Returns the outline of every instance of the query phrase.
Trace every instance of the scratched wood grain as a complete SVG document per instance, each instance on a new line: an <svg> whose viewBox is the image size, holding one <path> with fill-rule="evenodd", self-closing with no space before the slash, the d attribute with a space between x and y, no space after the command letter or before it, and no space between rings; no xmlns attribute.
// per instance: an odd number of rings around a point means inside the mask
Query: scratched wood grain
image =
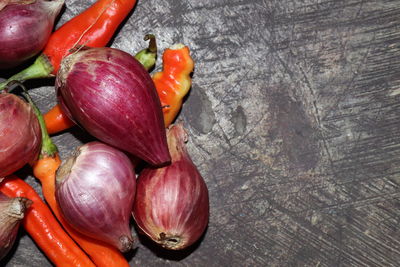
<svg viewBox="0 0 400 267"><path fill-rule="evenodd" d="M135 10L113 41L112 46L134 53L146 45L141 38L148 32L156 33L160 51L178 41L190 45L196 64L191 92L180 115L191 135L189 150L205 179L210 191L211 213L209 226L203 239L188 251L173 253L160 250L143 237L133 253L127 255L132 266L400 266L400 190L400 1L327 0L279 1L255 0L251 1L227 0L149 0L139 2ZM8 266L47 266L51 265L22 230L20 240L11 255L2 264ZM70 132L53 137L60 148L62 157L66 157L73 147L90 139L77 128ZM49 83L30 83L34 97L45 112L54 102L54 90ZM94 1L65 0L67 5L58 26ZM40 190L33 177L27 177L28 182Z"/></svg>

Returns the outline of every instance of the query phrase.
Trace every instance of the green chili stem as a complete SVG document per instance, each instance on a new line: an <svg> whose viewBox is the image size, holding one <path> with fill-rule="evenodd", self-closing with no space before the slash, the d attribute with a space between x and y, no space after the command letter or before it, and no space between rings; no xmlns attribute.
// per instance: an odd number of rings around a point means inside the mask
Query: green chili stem
<svg viewBox="0 0 400 267"><path fill-rule="evenodd" d="M36 59L33 64L20 72L12 76L7 80L3 82L0 83L0 91L4 89L11 82L16 81L21 83L29 79L44 78L52 77L52 74L53 68L47 57L43 54L36 58Z"/></svg>
<svg viewBox="0 0 400 267"><path fill-rule="evenodd" d="M135 57L145 68L148 71L153 68L156 62L157 50L156 39L154 35L152 34L147 34L144 38L145 41L149 40L149 44L148 48L146 48L138 52L135 56Z"/></svg>

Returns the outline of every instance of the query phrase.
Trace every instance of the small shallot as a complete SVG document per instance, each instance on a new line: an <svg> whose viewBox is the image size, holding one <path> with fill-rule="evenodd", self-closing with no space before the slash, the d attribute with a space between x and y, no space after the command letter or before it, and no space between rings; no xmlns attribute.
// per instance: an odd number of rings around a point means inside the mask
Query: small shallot
<svg viewBox="0 0 400 267"><path fill-rule="evenodd" d="M4 177L16 171L28 163L31 163L36 160L41 148L41 132L38 120L31 106L19 97L10 93L0 93L0 177Z"/></svg>
<svg viewBox="0 0 400 267"><path fill-rule="evenodd" d="M136 197L133 210L133 216L140 230L153 240L165 248L173 250L178 250L183 249L191 245L199 239L205 230L209 219L209 208L208 189L202 177L190 158L186 149L185 144L187 140L187 135L181 124L170 126L167 135L169 149L172 159L172 164L162 168L146 168L141 172L137 181L137 188Z"/></svg>
<svg viewBox="0 0 400 267"><path fill-rule="evenodd" d="M136 183L134 169L128 157L122 152L110 146L99 142L95 141L86 144L78 148L73 155L63 163L57 172L56 185L56 198L63 214L68 223L78 231L93 238L101 240L114 246L124 253L133 247L133 239L130 227L130 214L134 200Z"/></svg>
<svg viewBox="0 0 400 267"><path fill-rule="evenodd" d="M20 197L14 198L10 198L0 192L0 260L8 253L15 241L17 233L19 228L20 222L24 217L26 211L32 202L25 198Z"/></svg>
<svg viewBox="0 0 400 267"><path fill-rule="evenodd" d="M46 0L0 0L0 69L11 68L34 56L42 50L51 34L55 19L59 13L64 3L64 0L44 1Z"/></svg>
<svg viewBox="0 0 400 267"><path fill-rule="evenodd" d="M57 93L62 108L73 120L77 122L92 135L101 141L128 152L156 166L166 164L171 160L168 150L161 106L154 84L148 72L134 57L123 51L112 48L102 47L104 48L92 48L79 50L66 57L62 62L60 70L57 74L56 83Z"/></svg>

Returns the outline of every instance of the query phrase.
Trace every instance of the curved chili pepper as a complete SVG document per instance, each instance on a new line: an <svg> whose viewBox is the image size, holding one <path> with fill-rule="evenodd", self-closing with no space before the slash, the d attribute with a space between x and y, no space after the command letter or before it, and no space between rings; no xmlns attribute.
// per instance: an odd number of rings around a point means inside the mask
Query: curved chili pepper
<svg viewBox="0 0 400 267"><path fill-rule="evenodd" d="M28 100L37 116L41 128L42 136L42 148L39 158L33 166L33 171L34 175L41 183L43 196L57 218L68 233L81 247L90 257L97 266L102 267L120 267L129 266L129 264L122 254L115 248L103 242L93 239L82 234L77 231L70 226L61 215L62 214L55 197L55 183L56 172L61 163L56 145L52 141L47 131L43 116L28 94L23 86L22 86L25 91L24 94Z"/></svg>
<svg viewBox="0 0 400 267"><path fill-rule="evenodd" d="M31 200L32 204L27 211L23 220L22 221L22 225L35 242L50 260L52 262L57 266L90 266L95 267L92 261L87 256L66 233L53 215L49 208L31 186L16 176L8 176L0 185L0 191L10 197L24 197Z"/></svg>
<svg viewBox="0 0 400 267"><path fill-rule="evenodd" d="M190 49L182 44L176 44L171 47L166 49L163 54L163 71L154 74L153 79L159 97L163 108L165 126L168 127L176 117L181 108L183 101L183 99L188 92L191 86L191 79L190 75L194 68L194 62L190 55Z"/></svg>
<svg viewBox="0 0 400 267"><path fill-rule="evenodd" d="M10 77L7 81L0 83L0 90L4 88L9 81L17 81L22 82L29 79L50 77L57 73L62 59L68 54L71 49L78 47L82 45L93 47L103 47L108 43L121 23L130 12L136 3L136 0L99 0L83 12L64 24L51 35L41 55L35 61L32 65L18 73Z"/></svg>

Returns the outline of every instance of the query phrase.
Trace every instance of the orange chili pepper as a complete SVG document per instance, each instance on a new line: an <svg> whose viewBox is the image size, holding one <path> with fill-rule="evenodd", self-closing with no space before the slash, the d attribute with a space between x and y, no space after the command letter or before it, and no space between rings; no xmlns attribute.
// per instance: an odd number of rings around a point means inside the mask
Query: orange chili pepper
<svg viewBox="0 0 400 267"><path fill-rule="evenodd" d="M168 127L176 117L181 108L183 101L183 99L188 92L191 86L191 79L190 75L194 68L194 62L190 55L190 51L188 47L181 44L176 44L171 47L166 49L163 54L163 71L154 74L153 79L159 97L163 108L165 126Z"/></svg>
<svg viewBox="0 0 400 267"><path fill-rule="evenodd" d="M49 134L54 134L62 131L71 127L75 125L75 123L68 118L61 109L59 105L56 105L52 108L49 111L43 115L46 125L47 130Z"/></svg>
<svg viewBox="0 0 400 267"><path fill-rule="evenodd" d="M74 48L83 45L93 47L103 47L109 42L116 30L135 5L137 0L99 0L83 12L64 24L51 35L42 53L31 66L14 75L4 82L0 83L0 90L4 88L11 80L22 82L29 79L50 77L58 71L62 59Z"/></svg>
<svg viewBox="0 0 400 267"><path fill-rule="evenodd" d="M56 172L61 163L55 144L52 141L48 134L43 117L34 103L33 103L28 94L24 94L32 106L34 111L37 115L42 132L42 148L40 156L33 166L33 172L35 177L41 182L43 195L46 201L59 221L68 233L81 247L90 257L96 265L100 267L125 266L129 266L129 264L123 255L115 248L105 243L86 236L73 229L65 220L57 203L55 195L55 183Z"/></svg>
<svg viewBox="0 0 400 267"><path fill-rule="evenodd" d="M31 200L32 204L27 211L23 220L22 224L25 229L48 258L52 262L57 266L96 266L89 258L76 244L63 229L47 206L31 186L22 180L15 176L8 176L0 185L0 191L10 197L24 197Z"/></svg>

